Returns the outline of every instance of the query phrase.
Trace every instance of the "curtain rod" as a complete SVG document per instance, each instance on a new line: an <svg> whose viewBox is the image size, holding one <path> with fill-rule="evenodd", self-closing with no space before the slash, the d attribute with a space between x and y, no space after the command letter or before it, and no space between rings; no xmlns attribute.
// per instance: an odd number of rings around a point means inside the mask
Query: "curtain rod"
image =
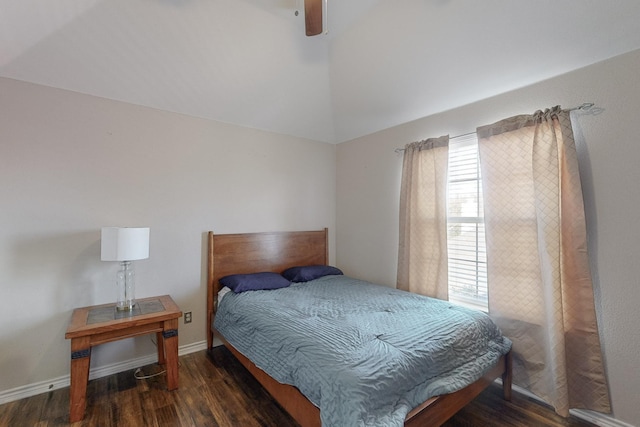
<svg viewBox="0 0 640 427"><path fill-rule="evenodd" d="M577 106L573 107L565 110L570 112L578 110L583 111L588 111L592 109L595 105L595 103L591 102L587 102ZM452 139L459 138L469 136L474 134L477 132L473 131L475 132L471 132L451 137L449 138ZM398 154L403 152L406 150L403 148L397 148L393 151Z"/></svg>

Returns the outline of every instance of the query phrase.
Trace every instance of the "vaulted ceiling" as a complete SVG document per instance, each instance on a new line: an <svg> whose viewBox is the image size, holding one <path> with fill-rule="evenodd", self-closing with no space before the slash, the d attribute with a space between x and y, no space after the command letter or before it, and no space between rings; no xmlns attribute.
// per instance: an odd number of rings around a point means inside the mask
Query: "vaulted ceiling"
<svg viewBox="0 0 640 427"><path fill-rule="evenodd" d="M189 115L332 143L338 143L543 80L640 47L640 3L636 0L535 0L328 0L328 35L305 37L302 0L0 0L0 76L26 81Z"/></svg>

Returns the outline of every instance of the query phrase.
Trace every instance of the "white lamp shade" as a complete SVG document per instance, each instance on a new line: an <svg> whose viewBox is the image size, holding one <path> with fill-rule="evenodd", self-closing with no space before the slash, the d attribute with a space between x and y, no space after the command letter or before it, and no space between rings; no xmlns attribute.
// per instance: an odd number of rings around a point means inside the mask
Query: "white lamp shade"
<svg viewBox="0 0 640 427"><path fill-rule="evenodd" d="M131 261L149 258L149 228L115 227L103 227L101 234L101 261Z"/></svg>

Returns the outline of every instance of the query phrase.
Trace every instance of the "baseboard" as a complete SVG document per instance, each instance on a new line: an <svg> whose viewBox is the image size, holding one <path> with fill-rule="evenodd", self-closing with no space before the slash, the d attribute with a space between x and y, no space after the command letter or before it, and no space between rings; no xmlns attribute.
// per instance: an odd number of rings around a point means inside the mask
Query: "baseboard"
<svg viewBox="0 0 640 427"><path fill-rule="evenodd" d="M577 409L573 409L569 412L578 418L596 425L603 427L635 427L632 425L614 418L608 415L592 411Z"/></svg>
<svg viewBox="0 0 640 427"><path fill-rule="evenodd" d="M188 354L207 349L207 345L206 341L199 341L201 342L197 342L190 344L185 345L179 347L178 352L179 356L185 355Z"/></svg>
<svg viewBox="0 0 640 427"><path fill-rule="evenodd" d="M583 420L601 427L635 427L632 425L616 419L609 415L593 411L578 409L571 409L570 414ZM545 403L537 396L527 390L516 385L512 385L513 391L524 395L540 402Z"/></svg>
<svg viewBox="0 0 640 427"><path fill-rule="evenodd" d="M0 404L7 403L53 390L70 386L70 375L63 376L22 386L0 392ZM157 353L133 359L126 361L90 369L89 378L90 380L103 377L128 370L151 364L157 362ZM179 347L178 352L179 356L206 349L206 341L202 341L185 345Z"/></svg>

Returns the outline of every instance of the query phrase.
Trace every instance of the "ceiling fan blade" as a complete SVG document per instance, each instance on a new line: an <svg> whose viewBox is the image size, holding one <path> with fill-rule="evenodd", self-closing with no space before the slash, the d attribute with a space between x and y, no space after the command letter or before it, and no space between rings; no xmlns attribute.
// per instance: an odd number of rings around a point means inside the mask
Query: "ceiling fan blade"
<svg viewBox="0 0 640 427"><path fill-rule="evenodd" d="M323 0L304 0L305 12L305 18L306 36L314 36L322 33L323 29Z"/></svg>

